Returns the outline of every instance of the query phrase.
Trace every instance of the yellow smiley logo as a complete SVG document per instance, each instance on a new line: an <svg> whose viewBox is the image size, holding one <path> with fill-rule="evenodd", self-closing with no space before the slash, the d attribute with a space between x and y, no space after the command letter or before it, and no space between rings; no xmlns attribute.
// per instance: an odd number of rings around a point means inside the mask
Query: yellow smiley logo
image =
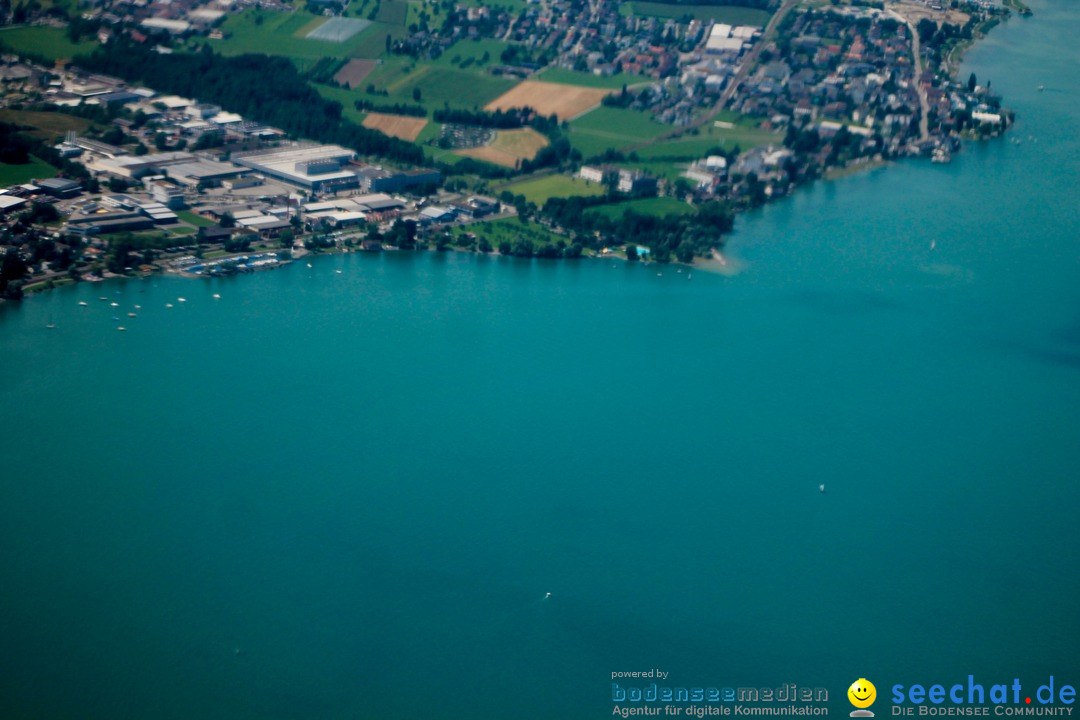
<svg viewBox="0 0 1080 720"><path fill-rule="evenodd" d="M876 698L876 689L874 685L864 678L860 678L851 685L848 690L848 697L853 706L860 709L864 709L872 705Z"/></svg>

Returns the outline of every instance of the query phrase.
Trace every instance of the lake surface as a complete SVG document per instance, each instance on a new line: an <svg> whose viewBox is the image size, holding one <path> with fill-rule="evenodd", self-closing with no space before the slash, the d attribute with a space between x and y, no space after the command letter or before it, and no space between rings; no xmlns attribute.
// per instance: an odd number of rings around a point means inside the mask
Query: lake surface
<svg viewBox="0 0 1080 720"><path fill-rule="evenodd" d="M740 220L729 247L744 267L736 277L602 261L542 262L435 253L332 256L240 278L198 281L162 277L67 287L0 309L0 397L5 417L0 443L0 716L7 718L610 718L612 672L661 668L674 686L826 686L833 716L850 711L844 693L855 678L871 678L884 701L893 683L1012 682L1080 682L1080 541L1080 272L1079 7L1068 0L1041 0L1032 19L1006 22L973 50L964 69L1003 94L1019 121L1005 138L967 147L948 166L912 161L813 187Z"/></svg>

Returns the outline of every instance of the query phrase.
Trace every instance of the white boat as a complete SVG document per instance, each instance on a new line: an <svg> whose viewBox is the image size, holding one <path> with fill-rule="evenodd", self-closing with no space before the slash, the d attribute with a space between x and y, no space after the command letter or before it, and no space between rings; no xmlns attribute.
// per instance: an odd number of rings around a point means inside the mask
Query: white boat
<svg viewBox="0 0 1080 720"><path fill-rule="evenodd" d="M113 302L109 304L113 307L118 307L119 304L117 302Z"/></svg>
<svg viewBox="0 0 1080 720"><path fill-rule="evenodd" d="M171 303L166 303L165 306L167 308L172 308L173 306L173 304Z"/></svg>
<svg viewBox="0 0 1080 720"><path fill-rule="evenodd" d="M819 487L819 491L824 494L826 492L825 488L825 484L820 484Z"/></svg>
<svg viewBox="0 0 1080 720"><path fill-rule="evenodd" d="M80 306L86 307L88 305L87 302L83 301L81 301L77 304Z"/></svg>
<svg viewBox="0 0 1080 720"><path fill-rule="evenodd" d="M182 297L178 297L178 302L182 302L180 303L186 302L186 298Z"/></svg>
<svg viewBox="0 0 1080 720"><path fill-rule="evenodd" d="M126 328L123 326L118 326L117 329L119 331L126 331Z"/></svg>
<svg viewBox="0 0 1080 720"><path fill-rule="evenodd" d="M215 299L220 299L221 295L216 293L211 296Z"/></svg>
<svg viewBox="0 0 1080 720"><path fill-rule="evenodd" d="M133 318L136 317L136 313L132 312L129 312L127 316Z"/></svg>

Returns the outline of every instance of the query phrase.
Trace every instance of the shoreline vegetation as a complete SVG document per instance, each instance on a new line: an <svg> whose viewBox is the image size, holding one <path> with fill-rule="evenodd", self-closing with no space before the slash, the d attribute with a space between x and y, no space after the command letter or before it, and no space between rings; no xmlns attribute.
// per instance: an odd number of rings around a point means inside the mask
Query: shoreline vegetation
<svg viewBox="0 0 1080 720"><path fill-rule="evenodd" d="M365 92L336 85L335 70L345 63L326 56L301 63L287 54L220 54L211 43L158 32L154 48L131 29L103 38L103 25L89 18L68 18L67 26L50 26L52 44L21 54L44 64L76 49L75 65L160 92L187 97L284 129L289 138L347 145L365 159L406 167L431 163L442 172L445 190L493 194L512 214L423 230L411 218L368 228L363 242L395 249L453 250L539 258L617 257L659 263L672 262L730 274L738 268L722 251L735 214L784 196L817 180L829 181L885 166L898 157L919 155L946 163L964 140L995 136L1009 127L1013 115L973 77L963 84L957 76L964 52L1010 14L1032 15L1023 0L1005 0L1005 9L913 15L878 0L833 0L832 5L796 0L773 1L775 13L746 57L746 70L726 88L717 105L681 128L658 122L666 103L640 67L616 66L616 76L635 80L621 86L555 62L558 58L527 56L510 38L513 18L502 40L479 39L463 60L455 42L441 59L436 46L408 44L412 27L385 35L383 59L353 70L374 79ZM183 221L197 218L195 228L157 229L159 240L128 236L99 241L91 262L81 253L89 239L55 234L61 220L35 202L3 232L7 250L0 278L0 301L86 279L175 271L160 256L170 236L193 236L207 220L187 211ZM879 47L894 54L914 51L919 83L895 84L901 77L887 68L884 91L896 93L906 86L900 109L862 125L829 119L832 105L798 109L783 122L755 97L759 83L792 77L805 56L802 37L821 37L816 63L824 51L829 72L870 61ZM415 68L488 76L483 66L498 52L504 63L534 63L538 78L595 88L601 105L564 121L526 107L491 111L461 104L434 106L418 85L406 99L380 73L397 69L411 79ZM89 134L143 154L148 150L131 129L158 124L111 105L59 108L44 101L18 101L5 109L4 138L52 174L80 180L91 193L106 190L81 164L59 156L50 143L61 123L39 118L53 115ZM442 144L448 127L491 127L486 137L528 132L543 140L505 168L477 158L487 155ZM381 124L366 120L374 109L404 113L417 119L409 139L392 138L374 127L394 128L394 114ZM940 98L965 99L969 108L946 118L928 104L927 77ZM297 228L298 241L319 252L352 252L354 246L327 247L313 227ZM651 190L615 192L625 173L655 177ZM219 265L248 251L231 253L196 245L198 256ZM166 136L158 130L157 151L183 149L183 134ZM490 16L468 14L482 33L504 32ZM579 178L578 168L601 167L605 178L595 185ZM225 28L245 18L258 24L264 10L229 15ZM0 38L22 38L39 26L26 22L18 35L0 32ZM50 266L45 278L27 272L44 259ZM277 82L271 88L257 81L271 66ZM734 4L764 8L769 0L747 0ZM111 180L107 190L124 193L126 183ZM713 181L686 181L692 169ZM42 124L19 125L20 116ZM193 149L215 150L201 141ZM444 20L443 33L456 15Z"/></svg>

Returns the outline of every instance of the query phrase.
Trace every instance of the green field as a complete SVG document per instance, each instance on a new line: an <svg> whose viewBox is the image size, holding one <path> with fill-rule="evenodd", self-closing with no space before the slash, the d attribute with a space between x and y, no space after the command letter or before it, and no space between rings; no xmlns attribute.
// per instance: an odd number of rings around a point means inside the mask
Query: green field
<svg viewBox="0 0 1080 720"><path fill-rule="evenodd" d="M633 200L617 203L603 205L588 211L614 219L621 217L626 211L631 209L640 214L661 217L673 214L691 214L697 211L694 207L672 197L653 197Z"/></svg>
<svg viewBox="0 0 1080 720"><path fill-rule="evenodd" d="M0 163L0 187L6 187L26 183L33 179L41 179L54 177L59 171L55 168L32 155L30 162L19 165Z"/></svg>
<svg viewBox="0 0 1080 720"><path fill-rule="evenodd" d="M69 60L80 54L88 54L98 46L95 40L85 40L75 44L69 40L63 28L39 26L0 29L0 42L5 47L17 53L31 53L42 56L50 60L63 59Z"/></svg>
<svg viewBox="0 0 1080 720"><path fill-rule="evenodd" d="M644 160L660 158L677 159L694 159L702 157L711 149L719 147L729 151L736 147L744 151L756 146L782 143L782 135L756 127L760 119L740 115L730 112L725 112L716 116L715 120L732 123L735 127L729 128L717 127L712 121L695 132L636 149L637 155Z"/></svg>
<svg viewBox="0 0 1080 720"><path fill-rule="evenodd" d="M665 18L678 18L689 15L698 20L720 22L735 25L747 25L764 26L772 15L768 12L760 9L728 5L680 5L634 0L630 2L625 2L620 5L619 12L624 15L638 15Z"/></svg>
<svg viewBox="0 0 1080 720"><path fill-rule="evenodd" d="M608 149L618 149L647 142L666 132L670 132L672 128L652 120L646 112L601 106L581 116L570 123L571 128L570 137L571 144L582 153L585 158L596 156Z"/></svg>
<svg viewBox="0 0 1080 720"><path fill-rule="evenodd" d="M362 97L378 102L381 98L372 98L363 94L363 92L346 88L339 88L316 83L310 84L325 98L339 102L343 106L342 116L347 119L358 124L362 122L367 113L355 109L355 100Z"/></svg>
<svg viewBox="0 0 1080 720"><path fill-rule="evenodd" d="M407 17L409 12L409 4L402 0L382 0L379 5L379 11L375 18L375 21L389 25L394 25L405 26Z"/></svg>
<svg viewBox="0 0 1080 720"><path fill-rule="evenodd" d="M448 48L435 60L430 63L435 66L452 69L481 70L486 74L490 66L501 64L500 55L509 47L508 43L490 39L480 39L478 40L460 40ZM488 53L488 60L484 61L483 56Z"/></svg>
<svg viewBox="0 0 1080 720"><path fill-rule="evenodd" d="M564 68L550 67L539 72L535 79L547 82L605 89L621 89L624 85L631 86L641 83L654 82L651 78L623 73L616 74L611 76L600 76L585 72L580 72Z"/></svg>
<svg viewBox="0 0 1080 720"><path fill-rule="evenodd" d="M486 74L483 70L461 70L428 64L406 66L404 73L399 70L398 76L388 82L382 81L383 77L373 80L374 73L367 78L380 90L387 90L390 102L416 103L413 91L417 89L421 92L420 103L431 109L439 108L447 104L452 107L469 109L482 107L515 85L515 81Z"/></svg>
<svg viewBox="0 0 1080 720"><path fill-rule="evenodd" d="M551 175L544 177L513 184L503 188L516 195L523 195L528 201L542 207L548 199L554 197L589 196L602 195L605 191L605 187L601 183L590 182L577 177L572 177L565 175Z"/></svg>
<svg viewBox="0 0 1080 720"><path fill-rule="evenodd" d="M484 6L492 8L503 8L516 15L529 6L526 0L462 0L454 4L466 7L471 7Z"/></svg>
<svg viewBox="0 0 1080 720"><path fill-rule="evenodd" d="M197 227L207 227L214 226L215 222L207 218L201 216L189 210L180 210L175 212L181 221Z"/></svg>
<svg viewBox="0 0 1080 720"><path fill-rule="evenodd" d="M221 28L227 35L225 40L205 40L215 50L226 55L257 53L290 57L302 68L309 66L311 62L323 57L356 57L374 59L385 53L385 38L388 33L397 38L405 34L404 27L375 22L358 34L341 43L306 39L305 35L327 19L305 12L282 13L259 10L251 10L228 16Z"/></svg>
<svg viewBox="0 0 1080 720"><path fill-rule="evenodd" d="M551 232L541 225L531 221L523 224L517 217L472 223L453 228L452 233L455 238L459 238L465 233L473 233L479 238L486 238L494 248L498 248L499 243L504 241L512 243L521 238L526 238L532 241L534 245L545 244L555 244L561 240L569 244L569 239Z"/></svg>
<svg viewBox="0 0 1080 720"><path fill-rule="evenodd" d="M45 140L51 140L63 136L70 130L85 132L91 125L90 120L58 112L13 110L3 108L0 112L0 121L32 128L27 134Z"/></svg>
<svg viewBox="0 0 1080 720"><path fill-rule="evenodd" d="M623 169L636 170L640 170L648 174L668 180L669 182L673 182L678 179L687 168L688 163L684 162L666 161L647 161L643 162L625 162L615 163L615 166Z"/></svg>
<svg viewBox="0 0 1080 720"><path fill-rule="evenodd" d="M441 133L443 125L432 121L425 125L417 137L415 141L418 144L424 144L430 141L438 138Z"/></svg>

